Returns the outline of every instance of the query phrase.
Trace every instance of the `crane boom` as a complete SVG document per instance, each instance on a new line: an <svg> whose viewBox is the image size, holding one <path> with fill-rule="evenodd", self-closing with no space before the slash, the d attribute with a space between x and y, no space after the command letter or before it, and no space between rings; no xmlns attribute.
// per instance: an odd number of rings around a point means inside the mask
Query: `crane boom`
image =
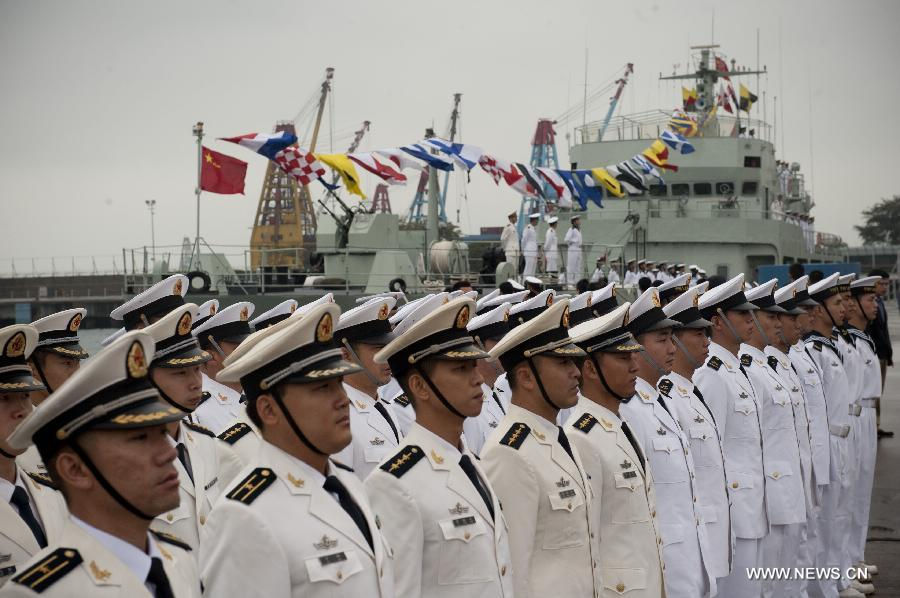
<svg viewBox="0 0 900 598"><path fill-rule="evenodd" d="M609 108L600 128L597 141L601 141L610 122L625 86L627 84L629 75L633 72L633 63L627 63L623 77L617 80L617 88L615 94L611 99Z"/></svg>
<svg viewBox="0 0 900 598"><path fill-rule="evenodd" d="M365 134L369 129L371 123L367 120L362 122L362 126L359 130L355 132L353 141L347 151L348 154L355 152L358 148Z"/></svg>

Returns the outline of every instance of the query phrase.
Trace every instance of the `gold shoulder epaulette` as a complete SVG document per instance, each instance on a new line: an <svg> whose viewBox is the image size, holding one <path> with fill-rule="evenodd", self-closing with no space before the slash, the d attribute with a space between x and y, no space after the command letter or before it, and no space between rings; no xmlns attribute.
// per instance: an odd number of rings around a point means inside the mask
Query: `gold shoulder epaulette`
<svg viewBox="0 0 900 598"><path fill-rule="evenodd" d="M33 565L12 578L13 582L26 587L37 593L41 593L58 581L84 561L76 549L61 547L46 555Z"/></svg>
<svg viewBox="0 0 900 598"><path fill-rule="evenodd" d="M227 498L233 500L249 505L267 488L278 478L272 469L264 468L256 468L243 480L226 495Z"/></svg>
<svg viewBox="0 0 900 598"><path fill-rule="evenodd" d="M390 459L389 459L379 467L384 471L398 478L402 477L408 471L425 456L421 448L414 445L410 445L403 448Z"/></svg>
<svg viewBox="0 0 900 598"><path fill-rule="evenodd" d="M212 431L205 427L201 425L185 420L184 422L185 426L192 430L201 434L206 435L210 437L215 437L215 435Z"/></svg>
<svg viewBox="0 0 900 598"><path fill-rule="evenodd" d="M501 439L499 444L505 445L518 450L530 432L530 427L523 423L516 421Z"/></svg>
<svg viewBox="0 0 900 598"><path fill-rule="evenodd" d="M229 444L234 444L241 438L252 431L251 427L246 422L238 422L217 436L219 439Z"/></svg>
<svg viewBox="0 0 900 598"><path fill-rule="evenodd" d="M571 425L573 428L586 434L590 432L594 425L598 424L598 420L590 413L586 413Z"/></svg>
<svg viewBox="0 0 900 598"><path fill-rule="evenodd" d="M57 486L50 477L47 473L39 472L27 472L28 476L37 483L46 486L55 490L59 490Z"/></svg>

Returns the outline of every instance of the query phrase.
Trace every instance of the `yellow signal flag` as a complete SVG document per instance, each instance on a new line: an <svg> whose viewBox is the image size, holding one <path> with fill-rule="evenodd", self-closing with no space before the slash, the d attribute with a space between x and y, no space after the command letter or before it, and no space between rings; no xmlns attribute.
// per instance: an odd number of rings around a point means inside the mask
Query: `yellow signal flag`
<svg viewBox="0 0 900 598"><path fill-rule="evenodd" d="M360 186L360 177L353 162L348 158L346 154L316 154L316 157L339 174L344 185L348 192L355 194L366 200L366 197Z"/></svg>
<svg viewBox="0 0 900 598"><path fill-rule="evenodd" d="M612 195L619 198L626 196L622 190L620 182L616 179L604 168L595 168L591 169L592 177L598 182Z"/></svg>

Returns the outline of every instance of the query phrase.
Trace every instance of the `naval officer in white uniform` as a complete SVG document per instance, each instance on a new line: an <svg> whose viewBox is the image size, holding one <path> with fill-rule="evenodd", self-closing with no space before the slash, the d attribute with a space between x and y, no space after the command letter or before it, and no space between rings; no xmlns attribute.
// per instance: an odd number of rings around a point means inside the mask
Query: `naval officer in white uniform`
<svg viewBox="0 0 900 598"><path fill-rule="evenodd" d="M525 262L523 277L534 276L537 272L538 250L537 234L536 227L540 219L540 213L534 213L529 216L529 222L524 229L522 235L522 246Z"/></svg>
<svg viewBox="0 0 900 598"><path fill-rule="evenodd" d="M552 216L546 220L548 225L543 246L543 251L545 262L545 271L553 282L557 281L559 268L559 258L558 239L556 229L558 221L558 217Z"/></svg>

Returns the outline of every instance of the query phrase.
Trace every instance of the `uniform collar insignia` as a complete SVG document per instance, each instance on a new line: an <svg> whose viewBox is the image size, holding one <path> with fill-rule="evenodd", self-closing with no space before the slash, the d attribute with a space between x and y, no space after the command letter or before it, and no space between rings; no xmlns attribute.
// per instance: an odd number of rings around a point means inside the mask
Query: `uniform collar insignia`
<svg viewBox="0 0 900 598"><path fill-rule="evenodd" d="M600 422L603 427L608 430L612 430L614 426L612 422L611 422L605 418L601 418Z"/></svg>
<svg viewBox="0 0 900 598"><path fill-rule="evenodd" d="M363 410L367 407L366 403L357 400L355 403L356 407L360 410Z"/></svg>
<svg viewBox="0 0 900 598"><path fill-rule="evenodd" d="M560 480L555 483L557 487L562 488L564 488L570 485L570 481L566 480L562 477L561 476Z"/></svg>
<svg viewBox="0 0 900 598"><path fill-rule="evenodd" d="M370 444L377 446L383 445L385 441L381 438L376 436L376 437L371 440L370 439Z"/></svg>
<svg viewBox="0 0 900 598"><path fill-rule="evenodd" d="M316 549L321 550L328 550L335 547L338 543L338 540L329 538L327 535L323 535L321 540L313 544Z"/></svg>
<svg viewBox="0 0 900 598"><path fill-rule="evenodd" d="M546 439L545 435L539 431L533 428L533 432L538 439L542 441Z"/></svg>
<svg viewBox="0 0 900 598"><path fill-rule="evenodd" d="M287 478L290 483L294 486L298 488L303 488L306 482L302 479L296 478L290 473L288 473Z"/></svg>
<svg viewBox="0 0 900 598"><path fill-rule="evenodd" d="M89 565L90 570L93 576L100 582L104 582L111 576L111 572L107 570L100 568L93 559Z"/></svg>
<svg viewBox="0 0 900 598"><path fill-rule="evenodd" d="M440 465L444 463L444 458L436 453L433 449L430 452L430 454L432 459L436 464Z"/></svg>
<svg viewBox="0 0 900 598"><path fill-rule="evenodd" d="M469 512L469 507L464 506L460 503L458 501L453 508L447 509L451 515L460 515Z"/></svg>

